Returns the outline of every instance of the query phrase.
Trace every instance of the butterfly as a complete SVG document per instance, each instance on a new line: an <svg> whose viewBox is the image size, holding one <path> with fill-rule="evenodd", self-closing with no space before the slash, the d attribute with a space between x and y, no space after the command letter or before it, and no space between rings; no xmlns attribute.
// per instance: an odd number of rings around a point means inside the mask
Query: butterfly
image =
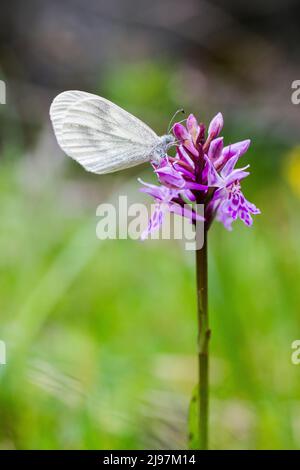
<svg viewBox="0 0 300 470"><path fill-rule="evenodd" d="M149 161L158 164L166 154L169 147L174 144L175 140L174 136L170 134L159 137L153 130L140 120L117 105L102 97L81 91L65 91L58 95L53 101L50 108L50 116L58 144L66 154L78 162L88 171L99 174L109 173L131 167Z"/></svg>

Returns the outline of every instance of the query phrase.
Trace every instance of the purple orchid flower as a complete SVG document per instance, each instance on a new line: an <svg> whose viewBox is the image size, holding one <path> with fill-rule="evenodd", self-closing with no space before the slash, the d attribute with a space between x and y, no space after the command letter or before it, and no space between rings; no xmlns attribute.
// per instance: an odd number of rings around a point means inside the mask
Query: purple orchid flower
<svg viewBox="0 0 300 470"><path fill-rule="evenodd" d="M260 210L253 204L246 200L241 190L240 181L249 175L249 172L245 171L249 166L249 165L239 169L235 169L235 166L240 156L239 153L229 159L219 174L216 170L212 162L206 157L208 185L217 188L210 202L212 212L216 212L217 219L223 223L226 229L232 230L231 223L239 217L246 225L251 226L253 222L251 214L259 214Z"/></svg>
<svg viewBox="0 0 300 470"><path fill-rule="evenodd" d="M252 203L247 200L242 193L239 181L236 181L229 186L221 190L215 193L214 199L214 203L219 203L216 216L217 220L223 223L224 227L228 230L232 230L231 223L239 218L248 226L252 226L253 220L251 214L261 214L260 210Z"/></svg>
<svg viewBox="0 0 300 470"><path fill-rule="evenodd" d="M259 209L253 204L246 200L241 190L241 181L250 174L247 170L249 165L242 168L235 168L238 160L248 150L250 143L249 139L229 145L224 147L223 139L220 135L224 123L222 114L218 113L209 124L207 135L204 124L198 122L194 115L189 115L185 126L177 122L173 127L173 133L177 141L175 157L166 155L159 164L151 163L161 186L152 185L142 182L145 187L142 191L152 196L156 202L156 208L142 237L143 238L161 226L166 210L188 217L192 222L198 219L197 214L192 204L195 202L205 204L205 222L209 228L214 217L223 223L226 229L232 230L231 223L239 218L248 226L252 225L252 215L260 213ZM184 207L187 202L191 205L191 210Z"/></svg>

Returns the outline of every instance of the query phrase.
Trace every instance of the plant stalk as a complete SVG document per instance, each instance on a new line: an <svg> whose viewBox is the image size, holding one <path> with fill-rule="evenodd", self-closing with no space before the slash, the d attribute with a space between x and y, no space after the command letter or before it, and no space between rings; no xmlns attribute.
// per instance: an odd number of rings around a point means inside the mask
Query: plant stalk
<svg viewBox="0 0 300 470"><path fill-rule="evenodd" d="M204 239L203 248L196 250L196 269L197 289L198 311L198 371L199 377L198 390L199 394L198 407L198 424L199 446L200 450L208 450L208 430L209 408L209 341L210 335L208 311L208 289L207 266L207 230L204 228Z"/></svg>

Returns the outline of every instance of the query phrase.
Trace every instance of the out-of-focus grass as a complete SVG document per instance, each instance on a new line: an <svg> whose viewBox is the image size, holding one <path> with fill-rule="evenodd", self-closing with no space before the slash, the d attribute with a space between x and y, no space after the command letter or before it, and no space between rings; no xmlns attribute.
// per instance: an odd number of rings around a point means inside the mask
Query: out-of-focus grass
<svg viewBox="0 0 300 470"><path fill-rule="evenodd" d="M194 265L192 254L182 251L174 242L96 241L95 236L96 219L93 215L93 207L69 214L60 199L64 180L48 183L36 193L19 181L18 163L3 165L0 177L1 234L0 239L1 259L0 293L1 311L1 337L8 342L8 364L0 368L1 446L21 448L134 448L143 446L163 433L164 442L174 445L172 433L177 425L177 443L184 443L184 427L182 419L195 378L194 359L196 344ZM300 335L298 308L299 298L300 255L298 246L299 220L296 202L283 184L256 193L255 198L263 212L250 231L238 223L230 234L216 223L210 234L210 311L213 334L211 343L212 361L212 445L217 448L299 448L300 415L298 379L299 369L290 362L291 342ZM180 397L180 411L174 400L174 413L168 400L153 399L154 393ZM162 431L164 412L171 425Z"/></svg>
<svg viewBox="0 0 300 470"><path fill-rule="evenodd" d="M0 173L0 208L1 218L0 241L0 300L1 322L0 338L7 342L7 365L0 368L0 448L100 448L179 447L185 445L185 416L190 395L196 380L196 305L193 255L174 242L100 241L95 238L95 204L87 202L81 207L64 191L71 181L64 171L49 177L38 166L32 180L26 180L21 156L13 160L5 157ZM227 233L217 222L212 228L209 239L209 299L212 331L211 352L211 442L213 448L300 448L299 368L291 363L291 342L300 337L299 294L300 262L299 237L299 200L292 193L281 175L280 159L285 158L281 146L269 140L267 146L257 143L252 152L253 185L248 181L246 193L263 211L250 230L237 222L232 233ZM99 195L110 186L113 176L99 178ZM138 192L138 183L132 178L132 190ZM273 164L277 167L271 174L265 170ZM72 179L84 194L81 181ZM119 89L114 87L110 96L119 94ZM166 89L158 79L159 88ZM171 106L171 99L164 107Z"/></svg>

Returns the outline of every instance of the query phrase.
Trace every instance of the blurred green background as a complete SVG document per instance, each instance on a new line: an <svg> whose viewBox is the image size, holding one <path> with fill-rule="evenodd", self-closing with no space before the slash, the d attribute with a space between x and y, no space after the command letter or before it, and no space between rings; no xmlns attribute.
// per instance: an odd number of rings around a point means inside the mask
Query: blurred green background
<svg viewBox="0 0 300 470"><path fill-rule="evenodd" d="M209 307L212 331L211 350L211 447L217 449L300 449L300 366L291 364L291 343L300 337L299 294L300 264L299 236L300 154L298 126L299 108L291 103L291 81L297 78L297 64L293 48L296 2L278 2L261 10L257 1L245 10L236 2L186 2L186 9L170 8L170 1L154 2L150 9L144 1L120 10L121 2L90 2L86 10L83 2L44 2L44 7L31 0L26 7L15 0L3 10L7 21L0 38L2 79L7 83L7 105L1 105L0 230L0 339L7 343L7 364L0 367L0 449L173 449L186 447L186 417L190 395L197 379L195 271L193 254L174 241L96 240L96 206L128 192L134 201L148 200L139 193L137 178L154 179L148 165L102 177L88 174L62 154L56 143L47 114L52 98L63 89L83 89L106 96L140 117L160 134L165 133L171 115L181 106L207 123L218 110L223 112L225 120L224 135L226 144L251 137L252 145L244 161L251 164L251 176L244 184L246 197L262 210L250 230L238 222L230 234L216 221L209 234ZM277 21L286 15L289 21L278 39Z"/></svg>

